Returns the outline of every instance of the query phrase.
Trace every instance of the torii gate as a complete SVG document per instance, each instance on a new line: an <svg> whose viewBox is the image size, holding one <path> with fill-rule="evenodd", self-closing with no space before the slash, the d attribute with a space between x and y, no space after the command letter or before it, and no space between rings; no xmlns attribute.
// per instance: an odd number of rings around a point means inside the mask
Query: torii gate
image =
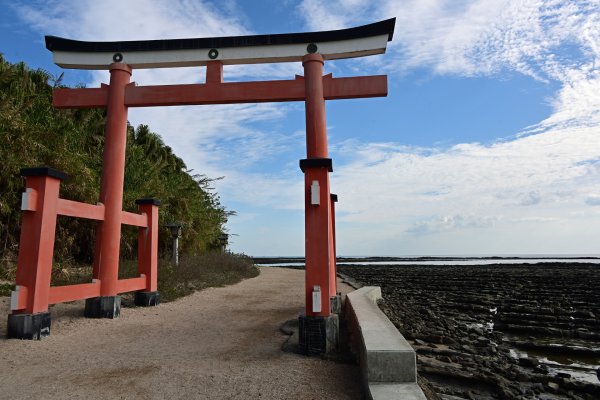
<svg viewBox="0 0 600 400"><path fill-rule="evenodd" d="M26 337L23 333L40 328L49 333L48 303L86 298L86 316L114 318L119 315L120 300L119 293L142 289L140 304L158 305L159 297L156 287L156 238L140 247L140 276L135 283L118 280L118 271L121 224L126 223L148 228L155 223L122 211L127 119L128 107L170 106L295 101L305 101L307 158L299 161L305 176L305 202L306 310L300 321L301 347L308 353L323 353L335 346L337 331L336 271L333 203L338 197L330 193L329 174L332 170L332 161L328 155L325 108L325 100L387 96L387 75L333 78L331 74L323 76L324 61L381 54L392 39L395 18L349 29L316 32L228 37L116 42L83 42L46 35L46 46L53 54L55 63L63 68L110 70L110 84L98 88L54 89L53 104L55 108L78 108L107 107L107 113L100 204L95 206L71 202L65 215L65 199L57 199L58 185L63 176L59 170L25 169L23 174L28 176L28 187L35 195L25 208L24 221L32 213L43 220L42 211L56 219L56 214L98 219L98 227L92 283L71 289L49 288L55 225L50 224L51 236L39 236L34 244L29 237L21 240L16 292L13 296L13 312L9 317L9 330ZM292 80L223 82L223 65L269 63L276 62L302 62L305 74ZM206 66L205 84L137 86L129 81L133 70L143 68ZM150 220L159 203L151 198L139 202ZM37 181L53 183L54 196L49 203L39 192L46 189ZM140 240L148 234L141 231ZM33 318L35 327L28 326Z"/></svg>

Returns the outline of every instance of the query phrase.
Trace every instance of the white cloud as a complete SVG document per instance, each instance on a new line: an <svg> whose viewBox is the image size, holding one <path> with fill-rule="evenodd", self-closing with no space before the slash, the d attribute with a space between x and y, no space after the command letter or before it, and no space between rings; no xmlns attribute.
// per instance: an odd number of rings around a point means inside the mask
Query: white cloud
<svg viewBox="0 0 600 400"><path fill-rule="evenodd" d="M385 56L362 59L360 75L376 70L390 73L390 81L418 68L440 75L478 78L483 75L503 79L506 74L520 73L542 81L558 82L561 88L551 100L553 112L548 118L509 139L490 144L464 143L449 147L416 148L396 143L365 142L355 138L331 143L332 155L349 161L335 164L332 189L340 195L338 210L340 254L399 254L470 252L477 248L485 252L586 251L592 242L581 239L584 232L600 232L600 211L598 205L600 122L600 3L596 0L571 2L556 0L474 0L457 2L450 0L338 0L327 2L305 0L295 9L304 19L310 31L350 27L393 16L397 18L394 40ZM222 197L257 206L291 209L302 209L302 178L297 169L296 157L281 170L267 171L259 169L261 161L277 154L303 152L304 137L279 130L256 129L253 123L279 121L297 106L290 105L260 104L161 108L131 110L131 121L148 123L194 170L212 176L228 176L217 184ZM73 1L21 3L22 17L43 33L89 40L117 40L250 34L233 2L213 3L205 1ZM288 78L301 71L301 65L292 64L225 67L226 79ZM133 79L141 84L203 82L202 68L143 71L135 71ZM108 81L106 73L96 73L93 85ZM357 66L329 63L334 70Z"/></svg>
<svg viewBox="0 0 600 400"><path fill-rule="evenodd" d="M554 110L553 114L542 122L538 125L543 128L561 125L562 126L597 126L600 122L600 71L596 70L590 77L580 77L564 83L563 87L557 95L553 102Z"/></svg>
<svg viewBox="0 0 600 400"><path fill-rule="evenodd" d="M598 66L600 51L600 3L596 1L504 1L474 0L461 2L438 0L387 0L340 12L345 2L339 1L318 8L313 1L304 1L299 12L314 11L304 16L310 29L327 29L352 26L390 17L397 17L395 34L387 55L365 64L393 74L426 68L433 74L465 77L494 76L502 79L505 74L520 73L542 81L556 81L562 86L551 101L553 111L550 117L516 134L514 138L489 145L466 143L447 148L412 148L392 143L361 143L350 141L335 148L344 157L354 153L353 161L337 169L333 179L335 189L340 195L340 221L350 224L363 224L363 231L377 229L398 243L408 243L427 252L428 245L436 249L474 249L476 243L492 251L502 251L501 247L493 247L472 235L475 226L486 232L482 237L497 238L518 248L520 242L532 244L532 237L546 236L539 247L583 249L577 243L590 221L600 222L600 215L585 209L584 204L594 205L600 176L597 164L600 148L600 73ZM416 233L420 238L417 243L411 239ZM424 237L438 238L428 243ZM377 247L377 242L369 242L368 246ZM404 249L409 255L416 252ZM547 231L538 231L543 225Z"/></svg>
<svg viewBox="0 0 600 400"><path fill-rule="evenodd" d="M279 152L286 151L298 144L298 137L284 132L271 131L267 132L252 128L252 124L263 121L276 121L284 117L293 105L264 103L254 104L143 108L129 109L129 120L134 125L141 123L148 124L152 130L160 134L168 145L184 160L189 168L211 177L226 176L225 180L214 183L223 198L239 198L256 205L291 204L285 189L290 186L288 181L274 175L244 172L255 164ZM229 2L186 1L112 0L99 2L69 0L26 3L15 6L24 20L45 34L49 34L83 40L101 41L223 36L252 34L241 22L245 19L237 15L235 4ZM141 85L197 83L204 81L205 68L175 68L171 69L133 70L132 80ZM229 81L251 78L258 79L291 78L302 70L301 64L225 66L224 77ZM109 81L108 71L93 71L89 87L96 87Z"/></svg>
<svg viewBox="0 0 600 400"><path fill-rule="evenodd" d="M593 194L595 195L590 195L585 199L585 203L592 206L600 206L600 195L599 195Z"/></svg>
<svg viewBox="0 0 600 400"><path fill-rule="evenodd" d="M436 73L442 74L477 75L498 73L506 69L545 79L566 80L570 70L592 69L594 64L588 63L590 57L596 59L600 46L600 5L596 0L569 2L558 0L471 0L458 2L453 0L387 0L375 2L355 0L336 0L325 3L313 0L304 0L298 8L309 29L318 30L345 28L385 18L396 17L396 27L389 54L382 60L391 69L406 71L415 68L429 67ZM571 52L577 46L582 55L573 60Z"/></svg>
<svg viewBox="0 0 600 400"><path fill-rule="evenodd" d="M303 16L309 29L315 31L347 28L356 25L356 21L368 19L372 13L373 2L369 0L336 0L325 2L318 0L305 0L298 5L297 10L301 16Z"/></svg>
<svg viewBox="0 0 600 400"><path fill-rule="evenodd" d="M568 248L568 244L573 246L571 251L590 252L591 242L586 239L592 222L600 223L600 212L591 212L589 206L598 200L589 193L597 192L600 172L596 162L600 146L600 136L594 127L560 129L485 146L478 144L464 144L445 149L415 149L388 144L350 143L343 151L358 154L353 162L337 168L332 177L333 187L340 197L338 221L345 226L362 226L362 232L379 232L379 240L361 240L350 231L340 234L340 244L353 239L352 245L341 249L365 255L385 242L389 248L395 240L397 250L409 254L438 252L445 253L471 253L477 249L486 253L503 252L532 252L524 244L540 240L538 245L541 252Z"/></svg>
<svg viewBox="0 0 600 400"><path fill-rule="evenodd" d="M228 7L218 8L219 4L205 1L132 0L127 1L109 0L100 2L91 0L50 0L30 2L15 6L23 19L39 30L56 35L76 38L80 40L105 41L120 40L163 39L187 37L204 37L248 34L248 30L243 27L242 22L237 16L229 13Z"/></svg>
<svg viewBox="0 0 600 400"><path fill-rule="evenodd" d="M569 2L558 0L537 0L524 2L519 0L474 0L457 2L450 0L388 0L379 2L339 1L324 3L307 0L298 8L310 29L329 29L353 26L384 18L396 17L396 29L387 56L375 58L383 71L403 73L418 68L429 68L433 74L467 76L494 75L516 71L543 81L557 81L563 86L553 101L555 111L551 117L541 123L543 127L558 124L578 125L583 122L600 123L600 3L596 0ZM364 61L371 66L373 58Z"/></svg>
<svg viewBox="0 0 600 400"><path fill-rule="evenodd" d="M530 206L538 204L542 201L542 197L541 195L538 191L534 190L528 192L523 195L520 201L520 205L526 206Z"/></svg>
<svg viewBox="0 0 600 400"><path fill-rule="evenodd" d="M429 219L416 221L406 232L416 235L419 235L450 231L458 229L475 229L488 228L492 227L497 219L497 217L476 216L472 215L448 215L444 216L437 216Z"/></svg>

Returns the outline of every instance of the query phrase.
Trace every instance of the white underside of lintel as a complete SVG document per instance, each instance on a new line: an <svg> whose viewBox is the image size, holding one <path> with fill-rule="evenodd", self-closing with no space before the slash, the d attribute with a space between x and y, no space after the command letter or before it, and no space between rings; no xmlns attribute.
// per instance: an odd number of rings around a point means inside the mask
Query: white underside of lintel
<svg viewBox="0 0 600 400"><path fill-rule="evenodd" d="M120 62L125 63L135 69L201 66L205 65L210 61L220 61L225 65L289 62L301 61L302 57L308 54L307 49L308 43L302 44L250 46L217 48L218 56L212 60L208 54L211 49L144 51L121 52L123 58ZM361 57L384 53L388 42L388 33L383 35L340 41L317 43L317 51L327 60ZM107 69L114 62L113 57L116 52L83 52L53 51L53 59L56 64L64 68L79 69Z"/></svg>

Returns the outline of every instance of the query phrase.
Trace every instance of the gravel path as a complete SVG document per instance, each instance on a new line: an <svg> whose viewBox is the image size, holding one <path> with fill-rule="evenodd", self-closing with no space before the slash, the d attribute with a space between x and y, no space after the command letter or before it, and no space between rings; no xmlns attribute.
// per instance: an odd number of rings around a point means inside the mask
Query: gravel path
<svg viewBox="0 0 600 400"><path fill-rule="evenodd" d="M252 399L359 399L363 397L358 366L343 364L281 352L280 347L288 338L278 330L282 323L299 315L304 309L304 271L262 267L260 276L226 288L212 288L155 308L123 308L118 320L97 320L83 318L83 301L52 306L52 334L41 341L5 340L6 318L9 312L8 298L0 299L0 399L28 399L35 398L58 399ZM352 290L345 285L339 284L342 291Z"/></svg>

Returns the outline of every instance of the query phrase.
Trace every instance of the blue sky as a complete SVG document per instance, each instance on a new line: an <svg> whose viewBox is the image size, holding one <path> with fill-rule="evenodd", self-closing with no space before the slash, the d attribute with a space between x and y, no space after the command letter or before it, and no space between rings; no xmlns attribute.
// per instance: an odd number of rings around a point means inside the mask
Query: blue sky
<svg viewBox="0 0 600 400"><path fill-rule="evenodd" d="M385 55L326 63L326 71L338 76L388 74L389 92L388 98L328 101L327 114L330 155L334 161L331 190L341 198L337 206L338 255L547 254L599 254L600 246L600 1L435 0L233 1L83 1L59 1L13 1L0 3L0 50L10 62L22 61L60 75L42 41L45 34L84 40L122 40L220 36L336 29L360 25L396 16L395 36ZM224 205L238 214L228 223L233 250L253 255L302 255L304 250L303 177L297 160L305 157L304 110L302 103L131 109L129 119L134 124L147 123L197 172L224 179L214 183ZM289 79L303 71L298 63L225 67L225 80ZM204 72L201 68L134 70L133 80L141 84L201 82ZM106 72L65 71L65 83L95 86L108 81Z"/></svg>

